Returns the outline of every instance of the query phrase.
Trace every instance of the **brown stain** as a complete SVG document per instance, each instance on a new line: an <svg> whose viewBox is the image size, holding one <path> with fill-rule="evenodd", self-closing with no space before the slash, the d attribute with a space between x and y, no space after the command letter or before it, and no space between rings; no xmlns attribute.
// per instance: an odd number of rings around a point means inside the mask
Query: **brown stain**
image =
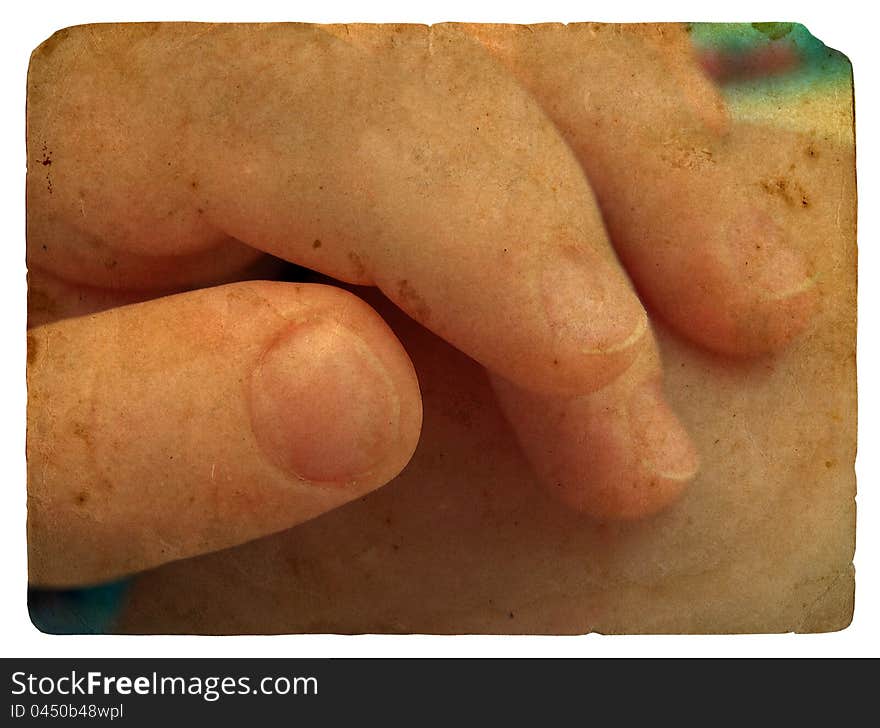
<svg viewBox="0 0 880 728"><path fill-rule="evenodd" d="M49 150L46 142L44 142L42 146L42 158L39 163L46 169L46 173L45 177L49 194L53 194L53 186L50 174L50 170L48 169L52 164L51 151Z"/></svg>
<svg viewBox="0 0 880 728"><path fill-rule="evenodd" d="M322 243L320 239L316 239L313 241L312 248L315 249L319 249L322 245Z"/></svg>
<svg viewBox="0 0 880 728"><path fill-rule="evenodd" d="M430 319L430 309L422 297L413 287L407 279L403 279L398 282L398 291L399 303L404 310L413 314L416 319L423 323Z"/></svg>
<svg viewBox="0 0 880 728"><path fill-rule="evenodd" d="M695 170L703 170L715 164L712 151L704 148L690 147L680 147L670 146L663 151L661 159L674 168L678 169Z"/></svg>
<svg viewBox="0 0 880 728"><path fill-rule="evenodd" d="M93 424L96 420L95 400L91 400L85 420L73 420L70 429L71 435L81 441L85 452L85 457L90 467L90 473L94 476L86 479L93 484L92 491L102 491L107 494L112 493L115 488L114 483L107 476L101 464L101 457L98 451L100 441L96 444L93 433L96 428ZM121 450L121 444L118 440L114 440L109 443L110 452Z"/></svg>
<svg viewBox="0 0 880 728"><path fill-rule="evenodd" d="M764 192L769 195L779 199L789 206L798 206L805 208L809 206L809 200L805 190L798 181L780 177L763 180L759 183Z"/></svg>
<svg viewBox="0 0 880 728"><path fill-rule="evenodd" d="M87 449L91 452L92 448L92 439L88 430L84 424L79 422L74 422L72 428L72 434L76 437L83 441Z"/></svg>
<svg viewBox="0 0 880 728"><path fill-rule="evenodd" d="M36 336L28 332L27 337L26 361L28 366L33 366L37 360L40 350L40 343Z"/></svg>
<svg viewBox="0 0 880 728"><path fill-rule="evenodd" d="M89 494L83 490L82 492L78 493L75 499L75 503L79 506L83 506L87 502L89 498Z"/></svg>

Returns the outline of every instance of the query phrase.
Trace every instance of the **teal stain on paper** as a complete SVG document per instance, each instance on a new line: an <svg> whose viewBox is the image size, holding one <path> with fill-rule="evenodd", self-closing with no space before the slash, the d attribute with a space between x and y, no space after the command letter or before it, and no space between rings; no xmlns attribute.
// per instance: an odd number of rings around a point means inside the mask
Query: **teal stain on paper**
<svg viewBox="0 0 880 728"><path fill-rule="evenodd" d="M30 589L28 593L28 608L32 623L42 632L50 634L105 634L113 631L128 584L127 579L103 585L85 589L53 590Z"/></svg>
<svg viewBox="0 0 880 728"><path fill-rule="evenodd" d="M778 22L774 23L694 23L689 26L693 43L698 49L718 51L733 54L745 54L773 44L787 44L795 49L800 59L798 66L789 71L760 78L737 80L725 84L725 91L728 96L748 95L762 93L776 95L820 90L824 85L851 82L852 70L848 57L836 50L828 47L809 32L805 26L799 23Z"/></svg>

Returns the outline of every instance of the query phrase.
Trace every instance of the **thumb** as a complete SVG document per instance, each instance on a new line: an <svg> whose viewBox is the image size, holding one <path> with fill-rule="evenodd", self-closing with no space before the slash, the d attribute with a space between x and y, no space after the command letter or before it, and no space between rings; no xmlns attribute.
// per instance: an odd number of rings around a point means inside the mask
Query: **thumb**
<svg viewBox="0 0 880 728"><path fill-rule="evenodd" d="M406 353L379 316L354 295L329 286L252 282L195 291L32 329L28 336L28 531L30 579L36 585L61 586L98 582L174 560L236 545L292 526L337 507L388 482L403 469L415 449L421 425L421 403L416 376Z"/></svg>

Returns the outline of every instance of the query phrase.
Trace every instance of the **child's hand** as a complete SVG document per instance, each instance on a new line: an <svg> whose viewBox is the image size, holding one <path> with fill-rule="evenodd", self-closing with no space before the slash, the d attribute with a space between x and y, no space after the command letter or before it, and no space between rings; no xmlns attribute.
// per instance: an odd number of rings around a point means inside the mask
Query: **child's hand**
<svg viewBox="0 0 880 728"><path fill-rule="evenodd" d="M608 517L641 517L668 504L697 470L697 453L661 394L659 361L644 310L612 250L605 227L641 294L681 332L711 348L746 355L775 350L801 330L810 316L814 270L737 190L739 136L723 137L725 115L680 48L633 36L621 47L591 46L579 38L568 48L500 42L493 48L534 95L460 28L435 28L431 39L337 27L149 26L85 27L52 37L33 57L29 90L28 256L34 324L29 337L29 538L32 581L49 585L87 583L232 545L295 525L382 485L403 469L418 440L421 410L417 380L403 348L376 313L351 294L324 286L260 282L216 285L250 276L264 251L350 283L375 285L415 319L485 366L538 474L575 508ZM669 108L638 107L641 89L668 85Z"/></svg>

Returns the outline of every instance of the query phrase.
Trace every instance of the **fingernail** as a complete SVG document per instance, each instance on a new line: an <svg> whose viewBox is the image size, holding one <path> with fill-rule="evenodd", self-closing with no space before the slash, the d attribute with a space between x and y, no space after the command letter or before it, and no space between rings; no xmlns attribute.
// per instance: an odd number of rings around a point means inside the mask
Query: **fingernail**
<svg viewBox="0 0 880 728"><path fill-rule="evenodd" d="M592 259L579 249L563 249L561 256L548 261L542 273L542 296L549 323L559 337L579 341L584 354L613 354L633 347L645 334L648 326L646 314L634 293L611 264L597 258Z"/></svg>
<svg viewBox="0 0 880 728"><path fill-rule="evenodd" d="M693 442L665 399L660 381L648 381L638 386L629 397L629 417L639 458L646 471L668 480L687 481L694 477L699 467L699 459Z"/></svg>
<svg viewBox="0 0 880 728"><path fill-rule="evenodd" d="M369 473L388 453L397 436L400 411L399 399L392 378L380 360L360 337L336 321L322 320L290 325L259 359L251 380L251 419L256 438L268 457L278 466L304 480L334 483L351 482Z"/></svg>
<svg viewBox="0 0 880 728"><path fill-rule="evenodd" d="M782 301L790 299L807 292L814 288L818 279L818 272L810 273L805 257L797 251L781 249L767 262L765 271L763 272L761 286L773 300Z"/></svg>
<svg viewBox="0 0 880 728"><path fill-rule="evenodd" d="M737 283L747 283L764 300L785 300L807 291L815 285L818 276L811 269L805 256L787 243L779 226L766 215L757 212L728 230L729 246L728 251L729 255L728 264L733 268Z"/></svg>

